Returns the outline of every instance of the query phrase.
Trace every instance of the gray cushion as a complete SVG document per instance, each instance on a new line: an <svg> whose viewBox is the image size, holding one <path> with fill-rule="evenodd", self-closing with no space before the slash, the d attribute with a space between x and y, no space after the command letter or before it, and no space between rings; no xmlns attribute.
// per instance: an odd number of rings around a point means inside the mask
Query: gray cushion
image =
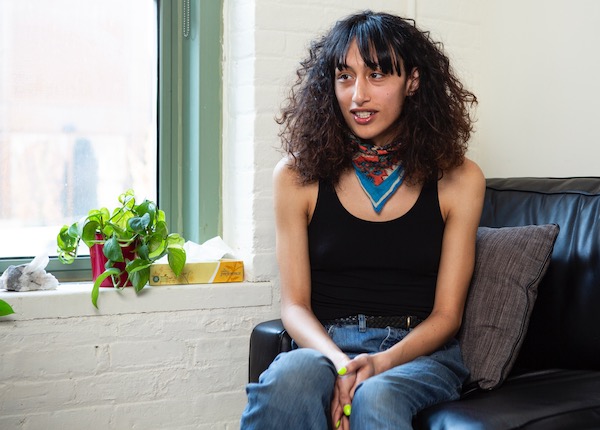
<svg viewBox="0 0 600 430"><path fill-rule="evenodd" d="M559 229L557 225L547 225L494 228L482 227L478 229L477 238L475 268L466 304L462 327L458 336L465 363L472 373L468 382L475 383L482 389L492 389L500 385L513 367L527 330L531 314L537 295L537 288L547 269Z"/></svg>

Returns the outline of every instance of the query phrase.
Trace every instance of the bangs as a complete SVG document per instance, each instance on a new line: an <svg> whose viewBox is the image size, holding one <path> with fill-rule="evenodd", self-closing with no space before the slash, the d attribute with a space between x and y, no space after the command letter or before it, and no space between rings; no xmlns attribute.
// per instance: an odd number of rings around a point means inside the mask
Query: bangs
<svg viewBox="0 0 600 430"><path fill-rule="evenodd" d="M363 60L368 67L374 70L378 69L387 74L395 73L400 77L402 72L401 62L403 57L398 46L394 46L388 38L384 37L385 30L385 23L379 17L371 15L362 20L348 23L347 27L342 29L338 42L335 47L334 58L334 66L338 69L343 69L347 67L347 63L346 59L349 48L352 42L356 41L359 52Z"/></svg>

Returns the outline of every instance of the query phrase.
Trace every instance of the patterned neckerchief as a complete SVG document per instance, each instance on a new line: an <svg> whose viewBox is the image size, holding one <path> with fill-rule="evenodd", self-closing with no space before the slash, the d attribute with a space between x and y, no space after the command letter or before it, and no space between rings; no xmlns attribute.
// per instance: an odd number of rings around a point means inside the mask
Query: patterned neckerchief
<svg viewBox="0 0 600 430"><path fill-rule="evenodd" d="M350 137L351 143L356 146L357 150L353 158L353 164L355 172L363 189L370 199L375 211L379 213L387 201L401 185L404 178L404 169L399 159L398 153L397 149L398 145L392 144L382 148L361 140L352 135Z"/></svg>

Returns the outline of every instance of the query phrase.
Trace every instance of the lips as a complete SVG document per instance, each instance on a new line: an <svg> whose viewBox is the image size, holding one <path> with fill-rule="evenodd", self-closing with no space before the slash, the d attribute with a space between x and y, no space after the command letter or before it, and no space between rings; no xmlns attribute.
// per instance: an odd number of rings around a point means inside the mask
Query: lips
<svg viewBox="0 0 600 430"><path fill-rule="evenodd" d="M373 111L352 111L353 116L355 121L360 124L366 124L371 121L371 120L377 112Z"/></svg>

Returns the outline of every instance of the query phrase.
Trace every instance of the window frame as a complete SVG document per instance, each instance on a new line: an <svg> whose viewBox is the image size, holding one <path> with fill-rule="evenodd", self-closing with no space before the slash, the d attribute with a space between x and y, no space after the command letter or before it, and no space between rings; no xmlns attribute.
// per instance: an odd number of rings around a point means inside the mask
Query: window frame
<svg viewBox="0 0 600 430"><path fill-rule="evenodd" d="M223 0L186 0L180 2L157 0L158 25L158 122L157 126L158 148L158 169L157 180L158 206L166 212L170 231L181 233L187 240L199 243L222 233L221 171L222 111L222 74ZM62 264L53 256L46 269L62 282L91 280L91 266L89 257L78 257L71 266ZM29 263L34 256L0 259L0 273L9 266Z"/></svg>

